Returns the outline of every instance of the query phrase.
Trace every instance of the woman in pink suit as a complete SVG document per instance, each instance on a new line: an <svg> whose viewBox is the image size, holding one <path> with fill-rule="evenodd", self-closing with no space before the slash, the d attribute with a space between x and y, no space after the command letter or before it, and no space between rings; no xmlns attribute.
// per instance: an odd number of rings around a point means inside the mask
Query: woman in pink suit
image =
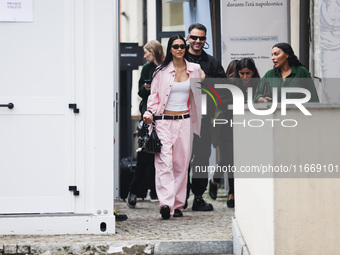
<svg viewBox="0 0 340 255"><path fill-rule="evenodd" d="M168 41L166 57L164 61L156 70L151 85L151 93L148 99L147 110L143 115L145 123L150 124L155 120L156 126L156 130L162 144L161 152L155 155L156 183L156 189L160 204L160 213L163 219L169 219L172 214L175 217L183 217L182 212L186 199L187 171L191 154L192 136L192 131L200 136L201 103L200 80L205 75L198 64L188 62L185 58L187 54L187 49L185 39L179 35L173 35Z"/></svg>

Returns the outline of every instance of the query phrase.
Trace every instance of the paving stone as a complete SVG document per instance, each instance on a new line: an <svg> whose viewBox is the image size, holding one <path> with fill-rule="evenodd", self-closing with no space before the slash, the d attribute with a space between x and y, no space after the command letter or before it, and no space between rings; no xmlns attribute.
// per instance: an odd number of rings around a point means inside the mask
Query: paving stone
<svg viewBox="0 0 340 255"><path fill-rule="evenodd" d="M232 226L231 222L234 215L234 210L227 207L225 198L219 198L216 200L212 200L205 194L204 198L208 203L212 203L214 207L214 211L208 212L197 212L191 210L193 196L190 197L188 207L183 213L185 217L179 218L171 218L168 220L162 220L159 213L159 206L158 202L150 202L147 197L144 201L138 199L136 209L129 208L124 201L114 201L114 207L120 213L129 215L127 221L116 222L116 235L55 235L51 236L23 235L0 236L0 254L41 254L45 255L84 254L154 254L156 246L156 244L166 247L164 243L168 243L169 247L163 249L170 249L174 252L170 246L177 242L177 247L181 247L181 254L196 254L187 247L194 247L192 242L197 242L195 247L205 254L223 254L225 248L221 247L220 253L216 253L216 244L225 245L230 244L232 237ZM218 194L225 192L220 190Z"/></svg>
<svg viewBox="0 0 340 255"><path fill-rule="evenodd" d="M226 241L198 241L176 242L159 242L155 244L154 253L156 255L161 255L192 254L197 254L195 255L204 254L231 254L233 251L232 240Z"/></svg>

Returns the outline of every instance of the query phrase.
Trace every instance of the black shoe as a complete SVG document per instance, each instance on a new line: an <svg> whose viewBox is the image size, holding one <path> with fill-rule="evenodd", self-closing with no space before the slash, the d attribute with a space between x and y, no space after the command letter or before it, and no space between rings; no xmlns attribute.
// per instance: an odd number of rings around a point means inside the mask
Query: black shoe
<svg viewBox="0 0 340 255"><path fill-rule="evenodd" d="M218 185L211 182L213 181L211 179L209 182L209 193L210 197L214 200L216 200L217 196L217 191Z"/></svg>
<svg viewBox="0 0 340 255"><path fill-rule="evenodd" d="M127 198L126 201L127 205L131 208L135 208L137 201L137 196L134 194L129 193Z"/></svg>
<svg viewBox="0 0 340 255"><path fill-rule="evenodd" d="M177 209L175 209L174 212L173 217L183 217L183 214L181 210Z"/></svg>
<svg viewBox="0 0 340 255"><path fill-rule="evenodd" d="M234 208L235 207L235 203L234 199L229 199L227 202L228 209L229 208Z"/></svg>
<svg viewBox="0 0 340 255"><path fill-rule="evenodd" d="M205 202L203 198L201 197L203 196L195 196L194 199L192 209L194 211L211 211L213 210L213 206L210 204Z"/></svg>
<svg viewBox="0 0 340 255"><path fill-rule="evenodd" d="M114 210L114 214L116 221L124 221L128 219L127 215L123 214L120 214L116 211L118 210Z"/></svg>
<svg viewBox="0 0 340 255"><path fill-rule="evenodd" d="M170 217L170 210L169 206L165 205L161 207L160 212L160 213L162 217L162 219L169 219Z"/></svg>

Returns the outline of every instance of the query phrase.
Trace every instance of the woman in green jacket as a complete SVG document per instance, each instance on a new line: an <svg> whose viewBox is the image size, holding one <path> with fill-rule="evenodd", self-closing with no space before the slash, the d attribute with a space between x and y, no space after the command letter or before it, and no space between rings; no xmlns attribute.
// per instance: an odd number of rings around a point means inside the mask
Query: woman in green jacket
<svg viewBox="0 0 340 255"><path fill-rule="evenodd" d="M137 196L145 194L145 187L150 188L150 195L151 201L157 201L157 196L155 186L155 179L154 156L155 155L147 153L141 152L137 152L137 162L136 169L131 182L129 186L129 192L128 196L126 200L127 205L131 208L135 208L137 201ZM142 99L139 108L142 117L147 108L147 104L148 98L150 94L150 86L153 75L155 68L163 62L164 58L164 54L162 45L156 40L152 40L145 44L143 48L144 50L144 57L147 62L142 68L141 75L139 81L139 89L138 94Z"/></svg>
<svg viewBox="0 0 340 255"><path fill-rule="evenodd" d="M145 44L143 48L144 52L144 57L147 62L142 68L141 75L139 81L139 89L138 94L142 99L139 108L142 117L147 108L147 101L150 94L150 89L152 77L155 70L157 66L161 64L164 60L164 54L162 45L156 40L152 40Z"/></svg>
<svg viewBox="0 0 340 255"><path fill-rule="evenodd" d="M264 75L259 84L255 93L254 102L266 102L272 100L272 88L276 87L278 94L278 102L281 102L281 87L296 87L303 88L309 90L311 94L311 98L309 102L319 102L319 100L315 86L309 72L303 64L299 61L292 48L288 43L278 43L273 46L272 51L272 59L274 66L274 68L270 70ZM287 98L298 98L305 97L301 93L288 93Z"/></svg>

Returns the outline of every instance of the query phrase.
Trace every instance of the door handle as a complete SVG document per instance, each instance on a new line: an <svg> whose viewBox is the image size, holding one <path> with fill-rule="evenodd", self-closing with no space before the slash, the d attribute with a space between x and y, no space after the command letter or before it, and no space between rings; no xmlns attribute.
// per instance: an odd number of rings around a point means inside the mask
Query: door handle
<svg viewBox="0 0 340 255"><path fill-rule="evenodd" d="M8 107L9 109L13 109L14 108L14 104L13 103L9 103L7 104L0 104L0 107Z"/></svg>

